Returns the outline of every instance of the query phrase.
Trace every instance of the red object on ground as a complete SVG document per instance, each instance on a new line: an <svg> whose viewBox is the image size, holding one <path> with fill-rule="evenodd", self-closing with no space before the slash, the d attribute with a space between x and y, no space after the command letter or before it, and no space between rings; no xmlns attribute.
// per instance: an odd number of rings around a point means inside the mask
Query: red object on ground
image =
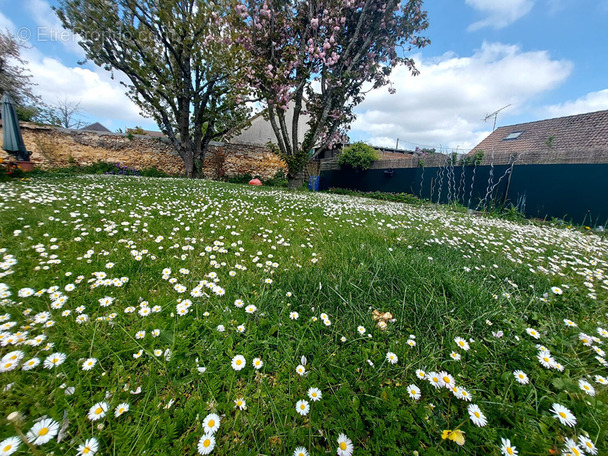
<svg viewBox="0 0 608 456"><path fill-rule="evenodd" d="M260 186L262 185L262 182L258 179L256 178L249 181L249 185L253 185Z"/></svg>

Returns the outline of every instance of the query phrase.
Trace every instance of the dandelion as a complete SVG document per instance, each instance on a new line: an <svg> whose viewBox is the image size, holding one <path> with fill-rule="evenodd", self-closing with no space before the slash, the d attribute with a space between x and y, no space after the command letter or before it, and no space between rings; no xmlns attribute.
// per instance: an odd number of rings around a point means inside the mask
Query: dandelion
<svg viewBox="0 0 608 456"><path fill-rule="evenodd" d="M47 443L57 435L59 431L59 423L51 418L45 418L35 424L28 432L26 436L27 440L31 443L35 445L41 445Z"/></svg>
<svg viewBox="0 0 608 456"><path fill-rule="evenodd" d="M200 439L197 448L200 455L206 455L212 452L216 443L213 435L204 434Z"/></svg>
<svg viewBox="0 0 608 456"><path fill-rule="evenodd" d="M110 406L105 402L99 402L91 407L87 416L91 421L96 421L104 417L105 417L106 413Z"/></svg>
<svg viewBox="0 0 608 456"><path fill-rule="evenodd" d="M247 409L246 402L244 399L245 398L238 398L234 400L235 406L235 408L237 408L241 410L245 410Z"/></svg>
<svg viewBox="0 0 608 456"><path fill-rule="evenodd" d="M487 420L485 416L481 411L479 407L475 404L470 404L467 409L471 420L476 426L482 427L487 424Z"/></svg>
<svg viewBox="0 0 608 456"><path fill-rule="evenodd" d="M120 403L116 408L114 413L115 417L118 417L125 413L129 411L130 407L131 406L127 403Z"/></svg>
<svg viewBox="0 0 608 456"><path fill-rule="evenodd" d="M78 456L85 455L90 456L88 455L93 455L98 452L99 444L95 437L88 439L82 444L78 446Z"/></svg>
<svg viewBox="0 0 608 456"><path fill-rule="evenodd" d="M442 433L442 439L448 439L452 441L453 441L460 446L463 446L465 442L464 433L464 432L457 429L455 430L444 430Z"/></svg>
<svg viewBox="0 0 608 456"><path fill-rule="evenodd" d="M388 352L386 356L387 361L391 364L395 364L398 362L398 358L396 354L391 352Z"/></svg>
<svg viewBox="0 0 608 456"><path fill-rule="evenodd" d="M206 435L213 435L219 429L221 420L217 414L211 414L207 415L203 421L203 429Z"/></svg>
<svg viewBox="0 0 608 456"><path fill-rule="evenodd" d="M421 391L419 387L413 384L412 384L407 387L407 390L410 397L411 398L415 400L419 400L421 396Z"/></svg>
<svg viewBox="0 0 608 456"><path fill-rule="evenodd" d="M338 437L337 442L338 443L337 454L339 456L351 456L353 452L353 446L352 442L345 434L341 433Z"/></svg>
<svg viewBox="0 0 608 456"><path fill-rule="evenodd" d="M501 445L501 450L503 454L503 456L514 456L518 455L518 453L515 446L512 446L510 439L507 439L501 438L502 446Z"/></svg>
<svg viewBox="0 0 608 456"><path fill-rule="evenodd" d="M517 382L524 385L529 383L529 379L527 375L527 374L520 370L517 370L513 372L514 377Z"/></svg>
<svg viewBox="0 0 608 456"><path fill-rule="evenodd" d="M232 359L231 364L232 368L236 371L240 371L241 370L246 366L246 362L245 358L241 355L237 355Z"/></svg>
<svg viewBox="0 0 608 456"><path fill-rule="evenodd" d="M322 394L321 390L315 387L311 387L308 391L308 396L311 400L315 402L321 400L322 396Z"/></svg>
<svg viewBox="0 0 608 456"><path fill-rule="evenodd" d="M572 414L570 410L560 404L554 403L550 411L553 413L555 418L559 419L562 425L566 425L573 428L577 421L576 417Z"/></svg>
<svg viewBox="0 0 608 456"><path fill-rule="evenodd" d="M257 370L261 369L262 368L264 363L263 362L260 358L254 358L252 363L254 368Z"/></svg>
<svg viewBox="0 0 608 456"><path fill-rule="evenodd" d="M297 413L303 416L305 416L309 413L310 407L308 401L304 400L301 400L296 403L296 409Z"/></svg>
<svg viewBox="0 0 608 456"><path fill-rule="evenodd" d="M0 455L10 455L16 452L20 446L21 442L20 438L16 437L11 437L0 442Z"/></svg>

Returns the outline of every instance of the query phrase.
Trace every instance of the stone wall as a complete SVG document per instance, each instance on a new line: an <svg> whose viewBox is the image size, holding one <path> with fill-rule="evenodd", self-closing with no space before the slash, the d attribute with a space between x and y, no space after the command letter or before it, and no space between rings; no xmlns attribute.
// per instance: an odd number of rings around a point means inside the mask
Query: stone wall
<svg viewBox="0 0 608 456"><path fill-rule="evenodd" d="M101 161L121 164L137 169L153 167L172 175L183 175L185 171L183 162L166 138L156 138L144 136L61 129L24 123L21 128L26 148L33 153L31 159L38 168L47 169L77 165L88 165ZM267 148L247 145L215 143L208 150L203 169L205 176L209 178L231 177L248 173L263 179L272 178L279 169L285 169L284 163ZM0 149L0 156L3 160L12 159L7 153ZM3 131L0 126L0 138Z"/></svg>

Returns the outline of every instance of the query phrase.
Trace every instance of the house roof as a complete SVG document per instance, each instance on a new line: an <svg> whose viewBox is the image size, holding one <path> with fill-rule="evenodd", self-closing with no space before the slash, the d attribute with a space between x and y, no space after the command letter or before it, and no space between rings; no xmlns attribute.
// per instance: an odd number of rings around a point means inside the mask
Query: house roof
<svg viewBox="0 0 608 456"><path fill-rule="evenodd" d="M500 127L471 150L470 155L482 149L486 154L492 152L497 155L506 154L517 154L525 152L581 153L593 151L608 150L608 110L594 112Z"/></svg>
<svg viewBox="0 0 608 456"><path fill-rule="evenodd" d="M94 131L107 133L112 132L104 126L98 122L96 122L92 124L81 128L81 130Z"/></svg>

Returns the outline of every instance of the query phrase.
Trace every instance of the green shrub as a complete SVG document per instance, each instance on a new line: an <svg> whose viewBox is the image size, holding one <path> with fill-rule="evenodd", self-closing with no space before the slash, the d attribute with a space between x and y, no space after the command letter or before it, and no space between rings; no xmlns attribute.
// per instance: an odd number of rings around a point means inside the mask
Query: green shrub
<svg viewBox="0 0 608 456"><path fill-rule="evenodd" d="M225 181L230 183L243 184L247 184L254 177L249 173L243 173L245 174L241 174L225 178Z"/></svg>
<svg viewBox="0 0 608 456"><path fill-rule="evenodd" d="M286 187L287 185L287 178L283 169L279 169L271 179L265 180L263 182L264 185L269 186Z"/></svg>
<svg viewBox="0 0 608 456"><path fill-rule="evenodd" d="M145 168L139 171L139 174L144 177L168 177L170 176L166 173L152 166L152 167Z"/></svg>
<svg viewBox="0 0 608 456"><path fill-rule="evenodd" d="M373 162L380 159L380 155L373 147L361 142L357 142L346 148L340 155L338 162L340 166L347 167L357 170L368 170Z"/></svg>

